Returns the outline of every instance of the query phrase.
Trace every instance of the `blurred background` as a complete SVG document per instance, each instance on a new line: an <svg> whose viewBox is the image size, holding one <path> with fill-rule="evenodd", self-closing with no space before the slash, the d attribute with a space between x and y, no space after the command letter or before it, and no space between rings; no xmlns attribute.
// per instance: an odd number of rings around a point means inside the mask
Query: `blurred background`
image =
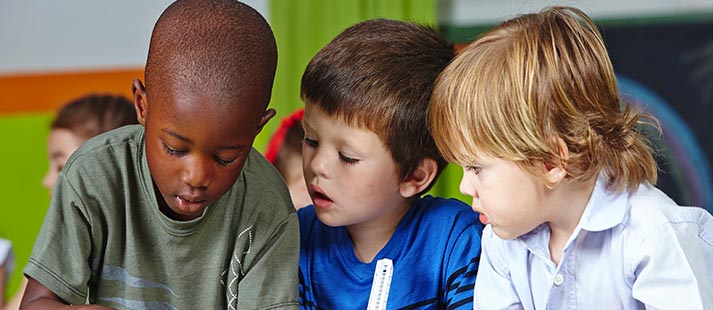
<svg viewBox="0 0 713 310"><path fill-rule="evenodd" d="M659 187L681 204L713 209L713 184L711 180L711 160L713 156L713 18L713 0L597 0L585 1L445 0L250 0L246 2L264 15L273 28L279 49L278 69L271 105L278 110L277 120L303 105L299 97L300 77L307 62L319 49L344 28L362 20L379 17L407 20L436 25L458 46L463 46L500 21L550 5L570 5L580 8L591 16L601 28L619 81L622 97L641 106L660 119L664 135L652 135L659 153L661 171ZM15 291L49 203L49 194L40 184L47 167L46 142L50 121L58 108L69 100L91 92L131 95L131 79L142 77L152 27L159 15L171 1L109 0L1 0L0 5L0 197L0 237L13 241L17 265L9 286L8 296ZM439 195L457 197L470 202L457 192L461 174L459 167L449 167L432 191ZM280 122L272 120L258 138L254 147L263 151L271 134Z"/></svg>

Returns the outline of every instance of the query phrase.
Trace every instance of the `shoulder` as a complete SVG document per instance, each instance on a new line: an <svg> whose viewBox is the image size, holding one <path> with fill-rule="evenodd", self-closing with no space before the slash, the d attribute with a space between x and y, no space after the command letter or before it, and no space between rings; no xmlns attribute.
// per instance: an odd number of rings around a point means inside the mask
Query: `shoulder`
<svg viewBox="0 0 713 310"><path fill-rule="evenodd" d="M447 223L455 227L476 226L482 231L482 225L478 219L478 213L472 210L470 206L457 199L437 197L427 195L415 201L412 207L416 209L415 212L414 220L418 221L423 225L433 225L441 227Z"/></svg>
<svg viewBox="0 0 713 310"><path fill-rule="evenodd" d="M313 205L308 205L308 206L301 208L297 211L298 218L300 230L300 235L303 242L306 242L313 233L317 227L323 225L318 219Z"/></svg>
<svg viewBox="0 0 713 310"><path fill-rule="evenodd" d="M228 203L240 205L242 217L251 221L270 222L278 226L292 220L297 221L296 215L294 217L295 210L290 197L289 192L281 177L274 167L255 149L251 149L240 176L233 186L230 192L226 193Z"/></svg>
<svg viewBox="0 0 713 310"><path fill-rule="evenodd" d="M144 131L142 125L129 125L103 133L91 138L79 147L68 159L64 170L70 170L76 166L81 169L94 169L104 167L115 169L122 169L123 165L106 165L107 162L118 161L124 159L133 160L135 155L142 149L143 144ZM97 162L103 163L99 166Z"/></svg>
<svg viewBox="0 0 713 310"><path fill-rule="evenodd" d="M628 235L641 241L653 234L658 234L662 230L668 230L672 228L689 226L702 227L711 225L710 215L706 210L696 207L685 207L677 205L672 199L658 189L649 185L641 185L637 191L630 194L628 201L629 205L629 213L624 223L624 228Z"/></svg>
<svg viewBox="0 0 713 310"><path fill-rule="evenodd" d="M145 174L142 168L145 161L143 157L144 133L143 127L139 125L130 125L106 132L90 139L71 155L58 178L56 187L62 183L72 189L78 196L85 197L93 196L93 200L103 200L115 202L116 193L122 192L127 193L139 193L138 186L144 180L140 177Z"/></svg>
<svg viewBox="0 0 713 310"><path fill-rule="evenodd" d="M678 205L661 191L649 185L643 185L635 192L630 194L628 202L629 212L621 227L621 246L624 253L623 257L634 263L649 260L653 256L664 257L671 261L677 254L682 260L683 254L690 256L694 252L702 251L713 257L713 217L704 209L696 207L684 207ZM628 266L633 270L634 266Z"/></svg>
<svg viewBox="0 0 713 310"><path fill-rule="evenodd" d="M403 219L404 223L400 224L399 229L416 240L430 247L436 247L445 248L448 255L453 251L458 252L463 250L475 252L480 252L480 243L483 227L478 218L478 214L471 209L468 205L456 199L449 199L429 196L425 196L414 202L409 213Z"/></svg>
<svg viewBox="0 0 713 310"><path fill-rule="evenodd" d="M315 222L317 221L316 213L313 205L309 205L297 210L297 212L300 223L305 223L305 225L310 225L310 226Z"/></svg>
<svg viewBox="0 0 713 310"><path fill-rule="evenodd" d="M462 201L454 198L446 198L426 195L415 201L414 206L424 210L424 214L428 214L430 216L438 216L455 217L456 215L463 214L472 215L477 219L476 213L471 208L471 207Z"/></svg>
<svg viewBox="0 0 713 310"><path fill-rule="evenodd" d="M263 200L284 206L288 210L294 211L287 187L282 178L273 165L268 162L258 151L253 148L250 153L243 168L241 181L243 184L246 198Z"/></svg>
<svg viewBox="0 0 713 310"><path fill-rule="evenodd" d="M242 173L246 181L255 186L262 187L268 187L274 189L275 192L287 192L287 189L282 178L279 173L272 164L269 163L256 149L252 148L244 165Z"/></svg>

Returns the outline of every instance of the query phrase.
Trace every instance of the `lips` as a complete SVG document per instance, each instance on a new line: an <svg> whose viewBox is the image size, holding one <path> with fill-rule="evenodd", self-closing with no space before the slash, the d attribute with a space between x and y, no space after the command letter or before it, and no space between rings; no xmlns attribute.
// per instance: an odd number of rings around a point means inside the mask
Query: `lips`
<svg viewBox="0 0 713 310"><path fill-rule="evenodd" d="M200 210L207 205L207 199L202 197L194 196L175 196L175 200L179 209L183 210L185 212L195 212Z"/></svg>
<svg viewBox="0 0 713 310"><path fill-rule="evenodd" d="M322 209L326 209L330 208L333 202L324 192L319 186L310 183L309 189L312 199L313 203L316 208Z"/></svg>
<svg viewBox="0 0 713 310"><path fill-rule="evenodd" d="M487 225L488 223L488 219L486 215L482 213L479 214L479 219L482 224Z"/></svg>

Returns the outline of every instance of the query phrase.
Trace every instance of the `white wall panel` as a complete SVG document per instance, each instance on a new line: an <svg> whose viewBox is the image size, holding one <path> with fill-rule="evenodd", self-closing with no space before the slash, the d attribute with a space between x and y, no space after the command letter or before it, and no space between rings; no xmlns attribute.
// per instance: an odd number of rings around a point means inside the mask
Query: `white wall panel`
<svg viewBox="0 0 713 310"><path fill-rule="evenodd" d="M160 14L172 1L168 0L19 0L0 0L0 75L38 71L42 72L121 67L140 67L144 64L152 27ZM254 7L267 17L267 0L244 1Z"/></svg>
<svg viewBox="0 0 713 310"><path fill-rule="evenodd" d="M494 24L513 17L519 14L534 12L544 7L554 5L568 5L580 8L594 18L615 18L636 17L698 13L708 11L713 11L713 0L590 0L584 1L558 0L439 0L439 19L446 24L454 26L468 26Z"/></svg>

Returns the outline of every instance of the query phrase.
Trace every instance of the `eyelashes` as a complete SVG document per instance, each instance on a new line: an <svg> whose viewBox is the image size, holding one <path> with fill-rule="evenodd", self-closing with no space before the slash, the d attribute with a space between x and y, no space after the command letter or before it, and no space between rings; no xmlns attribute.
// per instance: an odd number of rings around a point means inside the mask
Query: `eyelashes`
<svg viewBox="0 0 713 310"><path fill-rule="evenodd" d="M166 153L171 156L176 157L181 157L187 154L187 151L181 150L176 150L170 147L164 143L162 143L163 148ZM235 161L237 159L226 160L221 158L217 156L213 156L213 158L219 165L223 166L227 166L231 163Z"/></svg>
<svg viewBox="0 0 713 310"><path fill-rule="evenodd" d="M478 174L481 172L482 168L483 167L479 166L475 165L477 166L467 166L466 169L467 171L472 172L477 175Z"/></svg>
<svg viewBox="0 0 713 310"><path fill-rule="evenodd" d="M353 165L359 162L360 160L346 156L342 153L338 151L339 159L340 161L348 165ZM319 145L318 141L305 137L303 140L304 145L305 145L310 148L317 148Z"/></svg>

